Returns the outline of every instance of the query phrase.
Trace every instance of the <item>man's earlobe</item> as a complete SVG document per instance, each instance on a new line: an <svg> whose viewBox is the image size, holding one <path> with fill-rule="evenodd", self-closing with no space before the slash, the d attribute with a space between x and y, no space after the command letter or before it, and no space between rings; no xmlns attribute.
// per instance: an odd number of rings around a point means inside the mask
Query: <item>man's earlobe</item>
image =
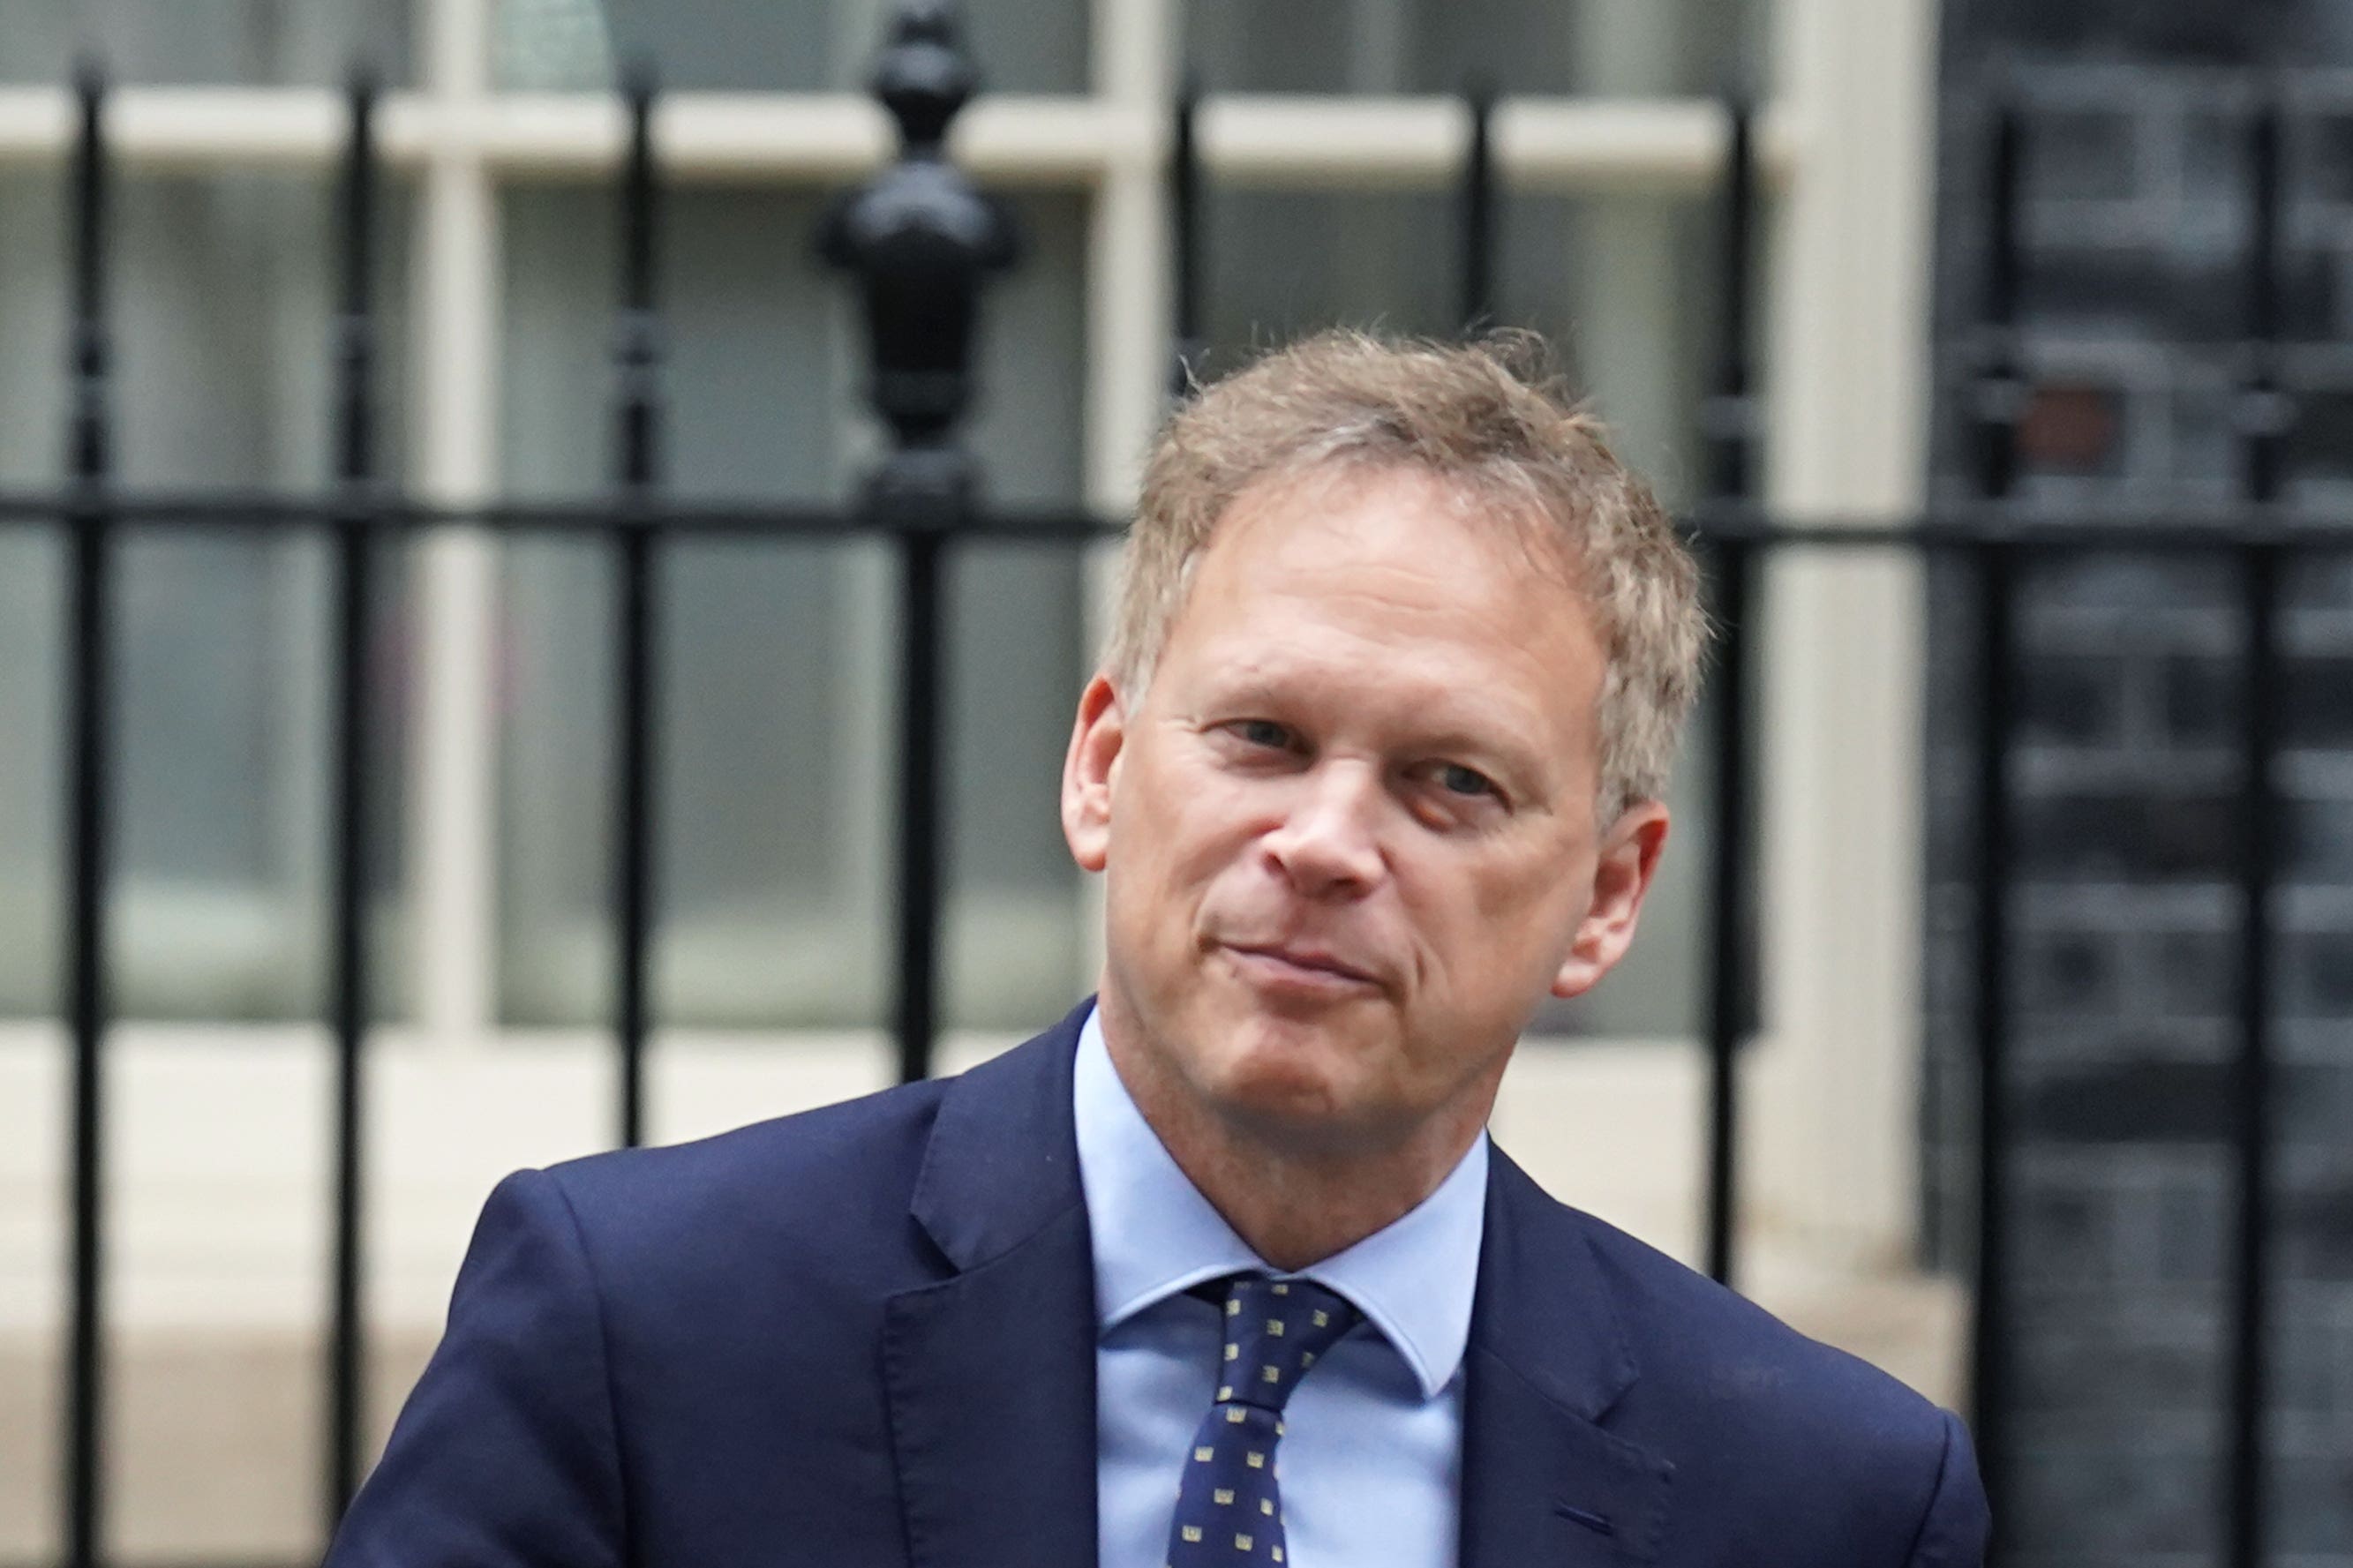
<svg viewBox="0 0 2353 1568"><path fill-rule="evenodd" d="M1670 827L1669 814L1663 803L1650 799L1630 805L1608 832L1596 862L1592 900L1551 986L1553 995L1567 999L1582 994L1599 982L1629 949Z"/></svg>
<svg viewBox="0 0 2353 1568"><path fill-rule="evenodd" d="M1099 672L1091 679L1081 697L1065 760L1060 801L1062 826L1074 860L1083 871L1103 871L1108 858L1113 790L1124 745L1125 719L1119 694L1107 675Z"/></svg>

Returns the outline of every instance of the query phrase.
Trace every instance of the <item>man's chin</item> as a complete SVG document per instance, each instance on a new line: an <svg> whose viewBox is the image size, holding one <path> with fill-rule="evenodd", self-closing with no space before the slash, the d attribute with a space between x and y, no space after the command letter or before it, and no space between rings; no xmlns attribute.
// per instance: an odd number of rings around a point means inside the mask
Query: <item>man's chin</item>
<svg viewBox="0 0 2353 1568"><path fill-rule="evenodd" d="M1237 1020L1201 1086L1223 1117L1261 1135L1279 1135L1288 1142L1336 1145L1356 1142L1368 1131L1367 1100L1370 1086L1364 1081L1365 1046L1324 1032L1303 1030L1289 1020Z"/></svg>

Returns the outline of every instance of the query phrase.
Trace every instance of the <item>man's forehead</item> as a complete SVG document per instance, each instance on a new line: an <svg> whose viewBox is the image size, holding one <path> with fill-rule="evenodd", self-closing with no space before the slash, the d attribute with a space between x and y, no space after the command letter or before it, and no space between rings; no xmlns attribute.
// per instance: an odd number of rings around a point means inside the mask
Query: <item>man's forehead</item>
<svg viewBox="0 0 2353 1568"><path fill-rule="evenodd" d="M1388 460L1335 458L1276 469L1246 485L1221 512L1198 556L1187 563L1189 577L1210 553L1283 553L1289 544L1327 544L1334 534L1373 536L1377 522L1409 515L1428 521L1431 552L1479 548L1517 571L1534 573L1581 597L1581 574L1574 543L1533 496L1508 496L1470 476L1441 473L1423 466Z"/></svg>

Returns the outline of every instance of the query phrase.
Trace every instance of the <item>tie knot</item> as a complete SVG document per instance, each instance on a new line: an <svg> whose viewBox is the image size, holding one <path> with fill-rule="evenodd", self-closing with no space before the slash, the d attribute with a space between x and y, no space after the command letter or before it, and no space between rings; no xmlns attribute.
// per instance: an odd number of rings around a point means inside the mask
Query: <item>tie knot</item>
<svg viewBox="0 0 2353 1568"><path fill-rule="evenodd" d="M1362 1313L1337 1294L1305 1279L1274 1280L1261 1275L1241 1275L1231 1279L1224 1302L1223 1346L1218 1397L1220 1403L1236 1402L1280 1412L1304 1374L1329 1348L1361 1321Z"/></svg>

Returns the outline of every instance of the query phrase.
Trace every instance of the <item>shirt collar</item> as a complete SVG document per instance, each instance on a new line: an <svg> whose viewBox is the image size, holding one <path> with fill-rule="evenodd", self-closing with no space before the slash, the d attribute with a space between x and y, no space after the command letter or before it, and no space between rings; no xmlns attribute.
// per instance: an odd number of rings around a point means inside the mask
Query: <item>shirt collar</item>
<svg viewBox="0 0 2353 1568"><path fill-rule="evenodd" d="M1245 1270L1274 1271L1239 1237L1185 1175L1136 1107L1109 1057L1095 1010L1082 1029L1074 1071L1073 1105L1078 1161L1092 1242L1099 1332L1106 1332L1155 1303L1206 1280ZM1489 1152L1483 1131L1439 1187L1408 1215L1300 1274L1339 1293L1364 1312L1411 1369L1426 1397L1435 1397L1452 1379L1466 1348L1482 1233Z"/></svg>

